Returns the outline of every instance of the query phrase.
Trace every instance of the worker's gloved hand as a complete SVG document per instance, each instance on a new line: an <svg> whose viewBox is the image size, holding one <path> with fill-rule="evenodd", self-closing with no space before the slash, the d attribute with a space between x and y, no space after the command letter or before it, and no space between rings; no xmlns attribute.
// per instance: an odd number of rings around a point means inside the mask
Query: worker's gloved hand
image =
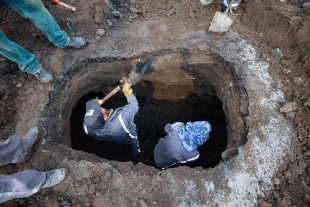
<svg viewBox="0 0 310 207"><path fill-rule="evenodd" d="M121 82L123 83L123 85L122 90L125 96L128 97L132 94L133 90L131 89L131 85L132 84L128 83L128 79L127 78L123 78Z"/></svg>
<svg viewBox="0 0 310 207"><path fill-rule="evenodd" d="M95 102L96 100L101 106L103 103L102 99L98 99L96 96Z"/></svg>

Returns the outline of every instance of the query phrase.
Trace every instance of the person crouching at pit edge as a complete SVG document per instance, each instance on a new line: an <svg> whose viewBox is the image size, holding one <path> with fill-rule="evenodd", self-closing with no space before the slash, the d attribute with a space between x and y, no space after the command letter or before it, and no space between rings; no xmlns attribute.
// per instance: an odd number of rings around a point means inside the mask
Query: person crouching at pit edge
<svg viewBox="0 0 310 207"><path fill-rule="evenodd" d="M83 126L85 133L91 136L95 139L102 141L125 144L129 145L133 156L137 156L141 152L139 146L139 141L137 136L136 127L134 121L134 117L138 110L139 109L138 104L136 97L132 94L133 90L129 87L131 87L126 78L123 78L123 85L122 90L127 99L128 104L123 107L118 108L113 111L113 109L109 110L102 108L99 103L95 100L91 100L86 103L86 113L84 118L84 122Z"/></svg>
<svg viewBox="0 0 310 207"><path fill-rule="evenodd" d="M197 160L199 157L198 145L202 145L206 141L209 139L209 134L212 130L210 124L206 121L197 121L195 122L189 122L185 125L181 122L177 122L173 124L167 124L165 127L165 131L167 135L159 141L155 147L154 152L154 157L156 165L161 169L165 169L174 165L178 163L185 163L191 161Z"/></svg>

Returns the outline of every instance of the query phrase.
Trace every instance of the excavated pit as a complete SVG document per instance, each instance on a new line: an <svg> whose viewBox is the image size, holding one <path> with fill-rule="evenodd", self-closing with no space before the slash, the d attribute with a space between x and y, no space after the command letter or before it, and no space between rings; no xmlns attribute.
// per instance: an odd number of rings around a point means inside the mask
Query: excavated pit
<svg viewBox="0 0 310 207"><path fill-rule="evenodd" d="M166 124L178 121L184 122L200 120L205 120L209 121L213 129L209 140L198 149L201 155L198 161L186 165L190 167L200 167L205 168L214 167L222 160L221 153L226 149L235 148L245 143L245 130L242 118L245 112L246 104L242 87L235 82L237 78L230 69L230 65L226 63L219 57L202 54L180 53L167 52L159 55L148 54L138 58L154 57L153 72L145 76L143 81L133 87L140 106L139 111L135 117L142 155L136 158L132 157L127 146L98 141L86 135L83 131L82 126L86 101L96 97L101 98L114 88L121 78L126 76L134 66L139 58L127 59L118 57L112 58L106 58L88 59L76 64L58 80L54 89L50 92L49 103L44 113L47 118L44 122L47 135L52 142L62 144L77 150L81 150L87 153L94 154L108 161L118 165L128 161L136 164L140 162L146 165L155 166L153 156L153 150L158 140L164 136L164 128ZM103 104L105 108L116 108L126 105L126 100L121 92ZM203 63L198 59L202 57Z"/></svg>
<svg viewBox="0 0 310 207"><path fill-rule="evenodd" d="M72 111L70 120L72 148L94 154L108 160L113 160L122 162L126 161L130 161L136 164L139 162L156 167L153 156L153 151L158 141L165 136L164 129L165 125L169 123L173 123L178 121L183 123L197 121L206 120L210 122L212 129L209 140L197 149L200 151L200 157L197 161L185 164L193 168L200 166L204 168L213 167L221 160L221 153L226 149L227 137L225 113L223 111L221 101L214 96L211 96L207 93L199 96L191 92L188 96L175 101L165 100L160 100L153 98L154 92L154 87L151 81L146 81L144 86L139 85L132 87L136 93L136 97L139 103L139 110L135 118L140 145L142 152L140 156L136 158L131 155L128 146L113 143L98 141L87 135L83 132L82 125L85 112L85 105L87 101L96 98L102 98L105 96L100 93L90 93L82 97L78 102ZM107 109L121 107L128 103L122 94L112 98L102 106ZM174 85L168 86L163 84L161 91L165 94L175 90Z"/></svg>

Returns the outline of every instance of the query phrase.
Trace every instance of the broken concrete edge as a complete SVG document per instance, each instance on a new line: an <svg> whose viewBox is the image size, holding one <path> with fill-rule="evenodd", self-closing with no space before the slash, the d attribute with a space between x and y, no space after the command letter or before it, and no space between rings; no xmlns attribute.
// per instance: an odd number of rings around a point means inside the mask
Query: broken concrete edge
<svg viewBox="0 0 310 207"><path fill-rule="evenodd" d="M212 52L219 55L234 66L234 72L239 76L245 87L250 104L248 109L250 118L246 118L248 127L247 144L238 148L239 154L234 158L226 162L222 162L215 168L202 171L198 170L191 170L191 176L186 173L181 173L186 167L175 169L169 169L161 173L165 181L161 195L163 202L176 206L252 206L257 205L257 197L264 197L266 193L273 188L271 181L290 149L290 141L291 137L295 136L291 125L279 112L279 103L283 103L284 99L284 93L279 89L279 85L273 86L274 81L268 72L269 65L264 62L257 62L255 48L240 38L234 33L230 32L214 44L210 43ZM209 41L207 35L200 35L201 39L207 42ZM72 68L68 73L73 73L76 68ZM235 43L236 38L239 40Z"/></svg>

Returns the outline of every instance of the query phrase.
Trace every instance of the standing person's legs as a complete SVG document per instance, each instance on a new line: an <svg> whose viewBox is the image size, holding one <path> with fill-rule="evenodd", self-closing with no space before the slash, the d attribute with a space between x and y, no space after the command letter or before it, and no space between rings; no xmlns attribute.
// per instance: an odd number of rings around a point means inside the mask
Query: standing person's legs
<svg viewBox="0 0 310 207"><path fill-rule="evenodd" d="M47 71L42 68L37 58L31 53L18 45L7 38L4 33L0 30L0 54L9 59L17 63L18 64L20 69L24 72L35 75L40 81L44 82L48 82L52 80L52 75Z"/></svg>
<svg viewBox="0 0 310 207"><path fill-rule="evenodd" d="M32 74L36 73L40 70L41 66L37 58L33 54L26 50L7 38L4 33L0 30L0 54L9 59L17 63L22 71L25 72Z"/></svg>
<svg viewBox="0 0 310 207"><path fill-rule="evenodd" d="M28 170L10 175L0 175L0 203L1 203L14 198L20 198L29 196L34 194L38 192L45 181L46 179L46 173L32 170Z"/></svg>
<svg viewBox="0 0 310 207"><path fill-rule="evenodd" d="M69 172L66 168L55 169L50 171L44 172L40 172L33 170L28 170L17 173L10 175L0 175L0 203L7 201L14 198L20 198L27 197L36 193L42 188L46 188L51 187L59 183L66 178Z"/></svg>
<svg viewBox="0 0 310 207"><path fill-rule="evenodd" d="M58 47L62 48L68 46L70 39L64 31L61 31L56 21L44 6L41 0L5 0L6 4L19 13L22 17L27 18L28 18L46 35L50 42L51 42Z"/></svg>
<svg viewBox="0 0 310 207"><path fill-rule="evenodd" d="M3 165L11 163L17 163L23 160L30 150L37 137L38 132L38 128L36 127L32 127L28 132L25 137L22 138L22 137L14 135L9 137L5 142L0 142L0 166Z"/></svg>

